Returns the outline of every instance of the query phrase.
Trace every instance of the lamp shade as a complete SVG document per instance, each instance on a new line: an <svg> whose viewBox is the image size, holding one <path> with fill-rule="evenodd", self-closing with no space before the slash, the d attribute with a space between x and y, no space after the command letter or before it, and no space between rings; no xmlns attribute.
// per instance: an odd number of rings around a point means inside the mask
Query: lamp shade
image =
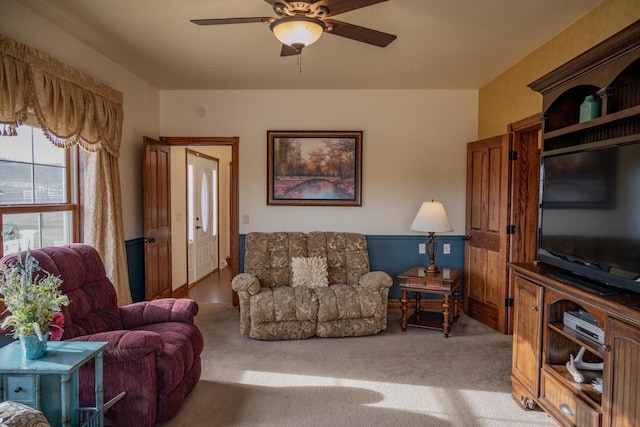
<svg viewBox="0 0 640 427"><path fill-rule="evenodd" d="M415 231L428 232L448 232L453 231L452 227L442 203L433 201L429 202L424 202L412 223L410 229Z"/></svg>
<svg viewBox="0 0 640 427"><path fill-rule="evenodd" d="M308 46L316 42L322 34L325 28L324 22L311 18L294 16L282 18L275 21L271 24L270 28L278 40L284 44L292 47L298 49Z"/></svg>

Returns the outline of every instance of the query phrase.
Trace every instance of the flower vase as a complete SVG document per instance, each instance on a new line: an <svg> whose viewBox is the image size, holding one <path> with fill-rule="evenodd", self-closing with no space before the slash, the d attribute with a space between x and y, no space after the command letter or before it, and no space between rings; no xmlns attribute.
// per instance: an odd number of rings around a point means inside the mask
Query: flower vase
<svg viewBox="0 0 640 427"><path fill-rule="evenodd" d="M22 355L24 359L32 360L42 358L46 354L47 350L47 344L49 333L43 335L43 339L41 341L37 335L30 335L20 336L19 339L22 351Z"/></svg>

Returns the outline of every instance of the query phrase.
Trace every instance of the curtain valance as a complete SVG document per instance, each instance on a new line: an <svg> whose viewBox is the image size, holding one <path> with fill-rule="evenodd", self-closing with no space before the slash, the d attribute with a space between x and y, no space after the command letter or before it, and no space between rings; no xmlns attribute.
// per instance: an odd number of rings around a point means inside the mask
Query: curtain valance
<svg viewBox="0 0 640 427"><path fill-rule="evenodd" d="M121 141L123 114L122 104L123 94L37 50L0 34L0 133L6 135L15 134L17 126L26 120L28 112L34 114L48 139L55 145L66 148L77 144L85 150L84 242L93 245L101 255L108 275L114 283L120 305L131 303L123 225L118 158Z"/></svg>
<svg viewBox="0 0 640 427"><path fill-rule="evenodd" d="M0 131L5 135L15 134L15 128L26 120L28 111L34 113L47 138L57 146L68 147L78 144L85 150L91 152L99 151L103 148L113 156L118 156L121 142L123 113L122 106L123 94L37 50L0 34Z"/></svg>

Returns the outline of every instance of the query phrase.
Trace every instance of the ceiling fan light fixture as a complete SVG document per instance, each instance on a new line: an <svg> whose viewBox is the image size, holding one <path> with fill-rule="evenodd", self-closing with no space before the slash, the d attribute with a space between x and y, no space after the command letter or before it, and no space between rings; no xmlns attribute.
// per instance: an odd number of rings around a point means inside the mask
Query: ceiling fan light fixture
<svg viewBox="0 0 640 427"><path fill-rule="evenodd" d="M294 16L281 18L271 23L270 28L278 40L284 44L292 47L298 49L308 46L314 43L320 38L326 27L324 23L320 20L301 16Z"/></svg>

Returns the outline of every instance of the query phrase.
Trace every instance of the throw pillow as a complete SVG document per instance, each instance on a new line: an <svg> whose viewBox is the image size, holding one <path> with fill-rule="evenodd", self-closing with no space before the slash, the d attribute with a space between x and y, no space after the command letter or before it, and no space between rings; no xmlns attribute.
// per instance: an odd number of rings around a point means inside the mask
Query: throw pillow
<svg viewBox="0 0 640 427"><path fill-rule="evenodd" d="M327 260L323 257L293 257L291 260L291 266L293 275L292 280L292 287L318 288L320 287L328 287L328 279Z"/></svg>
<svg viewBox="0 0 640 427"><path fill-rule="evenodd" d="M36 427L50 427L49 423L44 416L43 413L21 403L9 401L0 403L0 426L13 426Z"/></svg>

